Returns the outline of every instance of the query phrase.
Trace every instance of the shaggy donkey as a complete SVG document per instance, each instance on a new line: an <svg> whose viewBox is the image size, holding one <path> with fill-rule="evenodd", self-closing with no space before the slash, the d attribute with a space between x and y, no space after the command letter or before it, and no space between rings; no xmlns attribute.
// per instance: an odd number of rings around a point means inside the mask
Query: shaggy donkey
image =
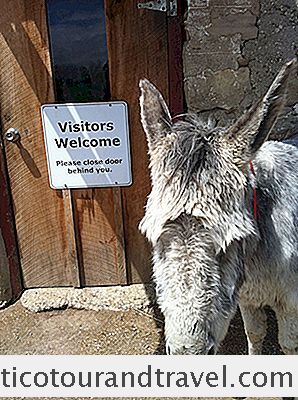
<svg viewBox="0 0 298 400"><path fill-rule="evenodd" d="M242 116L235 124L228 128L219 128L206 125L194 115L187 115L182 121L173 122L166 104L158 90L147 80L141 80L141 117L148 143L152 184L152 189L147 202L145 215L140 224L140 229L153 245L154 276L156 283L158 303L165 317L165 331L167 352L171 354L213 354L225 336L231 319L239 302L245 324L250 354L260 354L266 331L266 318L263 306L270 305L276 313L279 325L279 342L285 354L298 354L298 149L294 139L282 142L266 141L285 102L285 95L290 73L296 68L297 64L295 59L284 66L263 99ZM254 187L257 191L257 219L254 215Z"/></svg>

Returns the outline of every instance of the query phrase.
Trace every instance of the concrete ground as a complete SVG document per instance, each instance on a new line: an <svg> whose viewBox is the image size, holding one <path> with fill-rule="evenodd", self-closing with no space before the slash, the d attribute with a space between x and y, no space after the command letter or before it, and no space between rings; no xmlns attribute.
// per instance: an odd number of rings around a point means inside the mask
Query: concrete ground
<svg viewBox="0 0 298 400"><path fill-rule="evenodd" d="M114 311L104 310L99 311L70 309L49 311L36 313L28 310L19 301L5 309L0 311L0 354L4 355L13 354L148 354L163 354L162 316L149 310L145 311L141 310ZM220 354L246 354L246 346L241 317L237 315L231 325L230 331L220 350ZM270 325L269 332L264 351L268 353L279 354L280 350L276 342L276 328L273 316L269 314Z"/></svg>

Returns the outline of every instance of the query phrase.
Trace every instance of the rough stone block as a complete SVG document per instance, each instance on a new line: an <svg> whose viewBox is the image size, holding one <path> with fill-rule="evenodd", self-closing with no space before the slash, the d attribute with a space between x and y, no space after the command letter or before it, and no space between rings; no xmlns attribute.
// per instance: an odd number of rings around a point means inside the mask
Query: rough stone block
<svg viewBox="0 0 298 400"><path fill-rule="evenodd" d="M201 75L187 79L185 86L186 88L186 99L190 110L200 111L220 108L231 111L240 107L245 97L251 89L250 85L249 72L249 68L241 68L235 71L230 69L214 72L209 69L203 72Z"/></svg>
<svg viewBox="0 0 298 400"><path fill-rule="evenodd" d="M189 0L189 7L187 15L186 24L189 39L184 48L184 69L186 98L189 110L199 112L205 115L215 113L220 120L225 121L238 116L254 102L261 98L269 87L277 73L286 60L291 59L297 51L298 45L298 0ZM289 88L287 107L284 113L280 118L275 128L277 137L288 136L297 131L298 121L298 81L297 76L293 76Z"/></svg>
<svg viewBox="0 0 298 400"><path fill-rule="evenodd" d="M257 20L256 16L251 13L240 8L235 9L227 8L214 8L211 12L211 25L208 30L211 35L220 36L230 36L240 32L243 40L252 39L256 38L258 33L258 29L256 25Z"/></svg>
<svg viewBox="0 0 298 400"><path fill-rule="evenodd" d="M217 37L213 35L209 35L202 38L197 37L195 31L192 37L193 40L188 42L189 47L195 50L206 53L218 53L237 54L241 54L241 35L238 33L228 37L224 36Z"/></svg>
<svg viewBox="0 0 298 400"><path fill-rule="evenodd" d="M214 71L222 69L238 69L238 61L241 56L240 43L241 45L240 35L235 35L232 37L224 37L216 38L210 37L204 41L195 41L196 48L192 47L193 42L188 42L184 48L184 73L186 77L197 75L208 69L210 69Z"/></svg>
<svg viewBox="0 0 298 400"><path fill-rule="evenodd" d="M207 35L208 35L207 28L211 23L210 14L210 10L207 8L202 9L200 8L190 8L185 23L185 27L187 31L191 34L196 31L203 34L203 37Z"/></svg>
<svg viewBox="0 0 298 400"><path fill-rule="evenodd" d="M210 8L221 8L226 9L230 8L236 10L236 9L240 9L251 12L252 13L256 15L258 15L260 10L260 4L259 0L210 0Z"/></svg>
<svg viewBox="0 0 298 400"><path fill-rule="evenodd" d="M209 2L211 1L207 0L188 0L188 4L190 8L192 7L196 8L200 8L209 7Z"/></svg>

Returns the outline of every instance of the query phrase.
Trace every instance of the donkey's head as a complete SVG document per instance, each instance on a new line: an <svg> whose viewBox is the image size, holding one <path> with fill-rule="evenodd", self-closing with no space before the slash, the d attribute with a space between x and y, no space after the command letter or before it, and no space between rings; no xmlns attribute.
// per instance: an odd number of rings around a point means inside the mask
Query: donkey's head
<svg viewBox="0 0 298 400"><path fill-rule="evenodd" d="M212 348L216 349L226 332L229 322L235 311L237 304L237 295L242 282L243 272L240 241L255 232L255 223L251 208L247 206L249 194L249 164L261 146L268 137L285 102L285 95L288 77L296 65L296 61L291 61L283 67L263 99L248 111L231 128L219 128L203 123L194 116L186 116L184 120L173 123L167 106L161 94L148 80L140 81L141 95L140 101L142 123L147 138L151 172L152 190L149 196L144 217L140 225L141 230L154 246L154 271L157 287L158 300L165 317L165 328L167 343L172 353L207 353Z"/></svg>

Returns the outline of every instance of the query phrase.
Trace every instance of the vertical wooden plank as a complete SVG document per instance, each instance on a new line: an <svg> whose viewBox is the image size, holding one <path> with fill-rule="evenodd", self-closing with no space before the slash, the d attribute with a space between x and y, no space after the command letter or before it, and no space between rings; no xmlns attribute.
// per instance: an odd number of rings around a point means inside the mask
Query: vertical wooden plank
<svg viewBox="0 0 298 400"><path fill-rule="evenodd" d="M120 188L116 188L112 190L113 196L114 212L115 228L115 232L117 239L116 246L117 268L119 283L123 285L127 283L127 270L125 254L125 244L123 220L122 203L121 190Z"/></svg>
<svg viewBox="0 0 298 400"><path fill-rule="evenodd" d="M73 195L71 190L64 189L66 190L62 190L65 214L66 235L67 241L67 258L72 269L71 276L75 277L73 284L76 286L80 286L81 284L80 270L76 238L76 231L74 223L74 212Z"/></svg>
<svg viewBox="0 0 298 400"><path fill-rule="evenodd" d="M40 105L54 100L51 70L48 47L45 0L0 0L0 24L1 28L0 39L0 105L3 133L10 127L16 127L21 133L21 140L19 144L5 143L5 149L14 207L15 220L24 282L25 287L71 285L78 285L77 276L73 263L73 257L68 250L67 225L70 221L65 215L63 196L61 192L50 189L48 181L46 161L40 113Z"/></svg>
<svg viewBox="0 0 298 400"><path fill-rule="evenodd" d="M3 241L3 255L0 254L0 274L2 278L0 284L0 293L4 288L5 300L9 300L17 297L21 293L22 289L21 274L19 261L17 244L14 226L14 220L11 201L11 197L9 191L9 183L7 177L6 163L4 157L3 144L0 137L0 205L1 203L0 212L0 241ZM7 276L8 281L4 282L2 281L3 277L8 272L4 271L8 265L9 271L9 276ZM1 296L0 301L3 301L3 296Z"/></svg>
<svg viewBox="0 0 298 400"><path fill-rule="evenodd" d="M138 99L139 95L138 83L140 78L147 77L159 88L166 98L168 97L168 58L167 35L167 21L165 13L137 9L137 2L133 0L114 1L107 0L106 5L107 28L111 95L113 99L119 99L128 101L130 113L131 145L132 150L133 184L130 188L121 188L122 196L127 266L129 282L145 282L149 280L151 275L149 246L138 230L138 224L144 213L145 200L150 190L150 184L148 170L148 161L145 137L140 124Z"/></svg>
<svg viewBox="0 0 298 400"><path fill-rule="evenodd" d="M81 276L82 284L87 286L100 285L114 285L127 283L125 258L123 224L121 196L121 189L112 189L96 188L98 189L78 190L73 192L74 199L77 240L81 269ZM99 15L103 8L98 8L98 20L103 22L104 15ZM106 43L102 43L102 47L106 47ZM104 35L101 40L105 40ZM98 57L100 53L98 48ZM101 60L94 60L97 62Z"/></svg>
<svg viewBox="0 0 298 400"><path fill-rule="evenodd" d="M79 243L81 264L82 264L82 284L88 286L126 284L126 272L124 252L124 242L123 231L122 210L120 189L89 189L87 190L76 190L74 194L76 207L77 241Z"/></svg>

